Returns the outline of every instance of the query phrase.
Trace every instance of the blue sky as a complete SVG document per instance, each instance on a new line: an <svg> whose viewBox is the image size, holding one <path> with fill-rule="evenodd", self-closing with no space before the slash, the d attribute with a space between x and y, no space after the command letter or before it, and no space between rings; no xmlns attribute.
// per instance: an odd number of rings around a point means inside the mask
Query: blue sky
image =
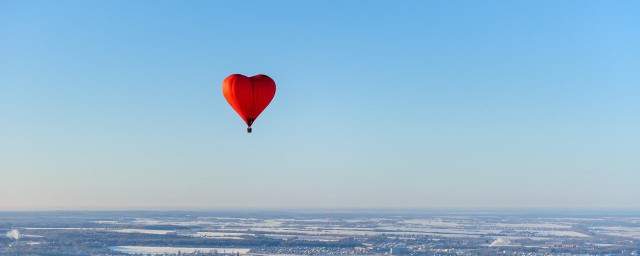
<svg viewBox="0 0 640 256"><path fill-rule="evenodd" d="M354 207L471 208L611 208L640 208L640 148L640 3L636 1L226 1L0 1L0 172L3 181L0 190L0 209L172 209ZM244 124L221 95L221 80L233 73L270 75L278 84L276 96L254 125L254 134L246 134Z"/></svg>

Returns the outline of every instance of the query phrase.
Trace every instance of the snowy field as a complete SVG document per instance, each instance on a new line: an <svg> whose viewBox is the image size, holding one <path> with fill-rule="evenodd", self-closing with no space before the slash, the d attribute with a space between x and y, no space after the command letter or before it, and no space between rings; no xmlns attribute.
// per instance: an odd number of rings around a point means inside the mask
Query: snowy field
<svg viewBox="0 0 640 256"><path fill-rule="evenodd" d="M625 237L629 238L640 239L640 227L626 227L616 226L613 226L609 227L602 227L597 230L597 232L608 235L614 236Z"/></svg>
<svg viewBox="0 0 640 256"><path fill-rule="evenodd" d="M24 213L9 213L0 217L6 224L0 231L6 234L4 240L0 239L0 246L10 247L14 255L41 255L47 251L84 252L76 255L102 255L110 250L112 254L147 255L156 255L200 252L207 253L259 255L382 255L388 252L391 246L398 249L398 253L409 250L418 255L431 255L448 251L440 248L456 248L468 251L472 255L477 252L522 251L533 251L544 252L549 249L566 252L589 251L607 252L617 256L623 249L627 252L640 248L640 228L637 217L567 217L560 215L556 217L533 215L490 215L482 214L474 216L450 215L436 215L404 216L393 214L334 214L284 213L239 213L237 218L220 216L205 212L164 212L84 213L74 215L67 213L48 213L50 220L42 220L42 213L34 213L25 217ZM68 246L73 242L82 246Z"/></svg>
<svg viewBox="0 0 640 256"><path fill-rule="evenodd" d="M112 232L127 233L132 233L151 234L160 235L175 234L176 232L177 231L169 230L159 230L141 229L116 229L112 230L108 230Z"/></svg>
<svg viewBox="0 0 640 256"><path fill-rule="evenodd" d="M167 254L186 253L194 253L198 252L205 253L214 253L237 254L235 253L243 254L247 254L251 249L227 248L206 248L184 247L161 247L139 246L113 246L108 249L119 252L130 254L157 255Z"/></svg>

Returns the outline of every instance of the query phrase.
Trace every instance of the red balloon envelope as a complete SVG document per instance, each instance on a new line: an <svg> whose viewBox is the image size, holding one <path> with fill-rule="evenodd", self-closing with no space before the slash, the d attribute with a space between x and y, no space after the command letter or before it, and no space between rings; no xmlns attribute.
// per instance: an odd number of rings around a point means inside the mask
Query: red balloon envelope
<svg viewBox="0 0 640 256"><path fill-rule="evenodd" d="M261 74L249 77L239 74L234 74L227 77L222 84L222 91L225 98L232 107L248 125L247 131L251 133L251 126L256 119L260 114L269 104L272 100L275 94L276 88L275 82L270 77Z"/></svg>

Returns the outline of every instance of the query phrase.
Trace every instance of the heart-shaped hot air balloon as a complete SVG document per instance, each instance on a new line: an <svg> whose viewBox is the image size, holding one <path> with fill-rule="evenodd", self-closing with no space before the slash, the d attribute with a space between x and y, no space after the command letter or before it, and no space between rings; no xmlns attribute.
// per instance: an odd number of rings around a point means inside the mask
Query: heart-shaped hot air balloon
<svg viewBox="0 0 640 256"><path fill-rule="evenodd" d="M225 98L232 107L248 125L247 132L251 133L252 129L251 127L253 123L260 114L270 103L275 95L276 89L275 83L270 77L261 74L249 77L239 74L234 74L227 77L222 84L222 91Z"/></svg>

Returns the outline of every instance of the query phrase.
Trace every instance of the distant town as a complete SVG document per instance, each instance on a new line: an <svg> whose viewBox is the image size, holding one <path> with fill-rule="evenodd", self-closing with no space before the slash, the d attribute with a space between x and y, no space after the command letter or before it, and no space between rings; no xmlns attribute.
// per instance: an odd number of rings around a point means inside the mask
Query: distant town
<svg viewBox="0 0 640 256"><path fill-rule="evenodd" d="M169 212L106 212L94 211L80 212L43 211L39 212L0 212L0 229L5 235L0 238L0 255L211 255L256 256L266 255L283 256L306 255L476 255L638 255L640 251L640 215L632 212L604 212L600 214L511 212L449 211L340 212L275 211Z"/></svg>

